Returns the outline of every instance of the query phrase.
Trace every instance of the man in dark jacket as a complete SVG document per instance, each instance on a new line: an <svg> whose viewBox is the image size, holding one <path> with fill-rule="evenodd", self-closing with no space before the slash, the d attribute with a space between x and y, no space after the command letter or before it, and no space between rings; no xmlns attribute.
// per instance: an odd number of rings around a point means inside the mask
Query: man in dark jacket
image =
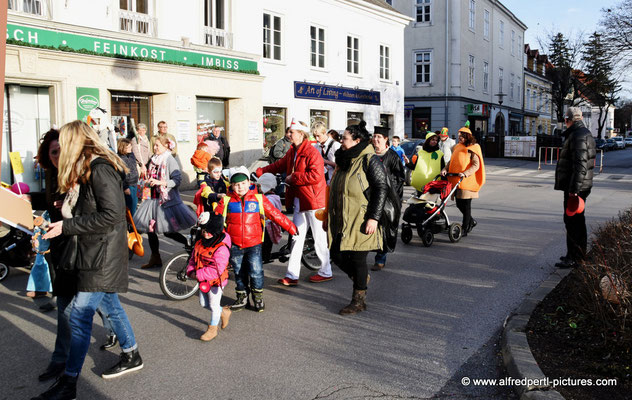
<svg viewBox="0 0 632 400"><path fill-rule="evenodd" d="M229 164L230 151L230 147L225 137L221 136L221 127L215 126L212 130L208 137L208 141L209 140L217 141L219 145L219 149L216 155L216 157L223 161L223 168L228 168Z"/></svg>
<svg viewBox="0 0 632 400"><path fill-rule="evenodd" d="M384 165L386 172L391 184L391 189L399 196L400 204L403 197L403 187L405 179L405 172L399 156L389 145L388 133L378 127L375 127L375 132L372 139L372 143L376 154L381 160ZM378 271L384 268L386 262L387 252L386 250L378 251L375 257L375 263L371 270Z"/></svg>
<svg viewBox="0 0 632 400"><path fill-rule="evenodd" d="M579 196L585 202L592 188L594 162L596 155L596 145L593 137L582 121L582 111L576 107L570 107L565 114L565 123L567 128L562 135L566 138L563 144L556 169L555 178L555 190L560 190L564 192L564 209L566 210L570 198ZM564 221L567 233L567 254L561 258L555 267L564 268L576 267L584 258L587 250L587 233L584 210L571 216L564 212Z"/></svg>

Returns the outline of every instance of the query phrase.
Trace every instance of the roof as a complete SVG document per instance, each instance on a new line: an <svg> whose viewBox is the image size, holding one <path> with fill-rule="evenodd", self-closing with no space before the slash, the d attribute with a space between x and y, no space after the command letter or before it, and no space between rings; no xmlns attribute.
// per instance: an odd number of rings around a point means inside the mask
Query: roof
<svg viewBox="0 0 632 400"><path fill-rule="evenodd" d="M366 2L383 8L387 9L391 11L398 12L399 14L399 11L394 8L383 0L363 0Z"/></svg>

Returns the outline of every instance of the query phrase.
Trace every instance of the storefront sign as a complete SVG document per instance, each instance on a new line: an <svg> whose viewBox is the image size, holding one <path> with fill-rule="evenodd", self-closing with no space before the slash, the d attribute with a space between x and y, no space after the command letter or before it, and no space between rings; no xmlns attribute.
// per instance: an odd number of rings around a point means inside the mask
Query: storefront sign
<svg viewBox="0 0 632 400"><path fill-rule="evenodd" d="M77 119L86 122L90 111L100 105L99 100L99 88L92 88L76 87L76 93Z"/></svg>
<svg viewBox="0 0 632 400"><path fill-rule="evenodd" d="M87 50L101 54L108 54L151 59L159 61L166 61L177 62L195 66L212 66L235 71L257 71L257 62L253 61L226 57L210 54L146 45L140 43L126 42L90 36L73 34L51 30L11 24L7 24L7 34L5 38L43 46L49 46L57 48L66 47L76 50Z"/></svg>
<svg viewBox="0 0 632 400"><path fill-rule="evenodd" d="M468 116L489 116L489 110L486 104L467 104L466 107Z"/></svg>
<svg viewBox="0 0 632 400"><path fill-rule="evenodd" d="M536 158L537 137L533 136L505 136L505 146L504 157Z"/></svg>
<svg viewBox="0 0 632 400"><path fill-rule="evenodd" d="M362 90L333 86L294 81L295 98L300 98L321 100L343 102L363 104L374 105L381 105L381 93L377 91Z"/></svg>

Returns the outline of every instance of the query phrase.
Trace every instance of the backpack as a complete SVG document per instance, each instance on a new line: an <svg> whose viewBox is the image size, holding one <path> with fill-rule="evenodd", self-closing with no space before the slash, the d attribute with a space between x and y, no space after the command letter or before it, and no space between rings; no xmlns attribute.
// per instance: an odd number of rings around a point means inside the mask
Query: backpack
<svg viewBox="0 0 632 400"><path fill-rule="evenodd" d="M383 251L394 252L396 246L398 234L399 221L401 213L401 201L387 174L386 173L388 187L386 200L383 209L382 215L378 223L382 227L383 237ZM366 176L369 162L369 154L363 158L363 170ZM364 193L366 199L370 201L370 186ZM379 157L377 155L372 156Z"/></svg>

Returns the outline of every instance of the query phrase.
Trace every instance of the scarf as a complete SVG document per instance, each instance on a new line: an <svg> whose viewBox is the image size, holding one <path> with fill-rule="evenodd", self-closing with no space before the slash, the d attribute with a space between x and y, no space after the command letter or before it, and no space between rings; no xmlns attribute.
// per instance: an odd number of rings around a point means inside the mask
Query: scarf
<svg viewBox="0 0 632 400"><path fill-rule="evenodd" d="M171 153L166 151L159 155L155 155L151 157L147 175L148 173L148 179L156 179L162 181L167 181L169 177L166 172L166 162ZM152 198L158 198L161 205L169 200L168 189L164 186L152 187Z"/></svg>
<svg viewBox="0 0 632 400"><path fill-rule="evenodd" d="M207 239L203 237L202 237L201 241L203 246L207 248L215 246L223 241L226 235L222 232L221 234L212 236L211 238Z"/></svg>
<svg viewBox="0 0 632 400"><path fill-rule="evenodd" d="M367 139L350 148L345 150L341 147L336 151L335 156L336 163L339 168L343 171L348 171L351 165L352 160L360 155L361 152L369 145L370 141Z"/></svg>
<svg viewBox="0 0 632 400"><path fill-rule="evenodd" d="M438 159L438 157L439 157L437 152L440 148L438 143L434 146L430 146L430 141L426 140L422 146L422 149L428 153L432 153L431 158L434 160Z"/></svg>

